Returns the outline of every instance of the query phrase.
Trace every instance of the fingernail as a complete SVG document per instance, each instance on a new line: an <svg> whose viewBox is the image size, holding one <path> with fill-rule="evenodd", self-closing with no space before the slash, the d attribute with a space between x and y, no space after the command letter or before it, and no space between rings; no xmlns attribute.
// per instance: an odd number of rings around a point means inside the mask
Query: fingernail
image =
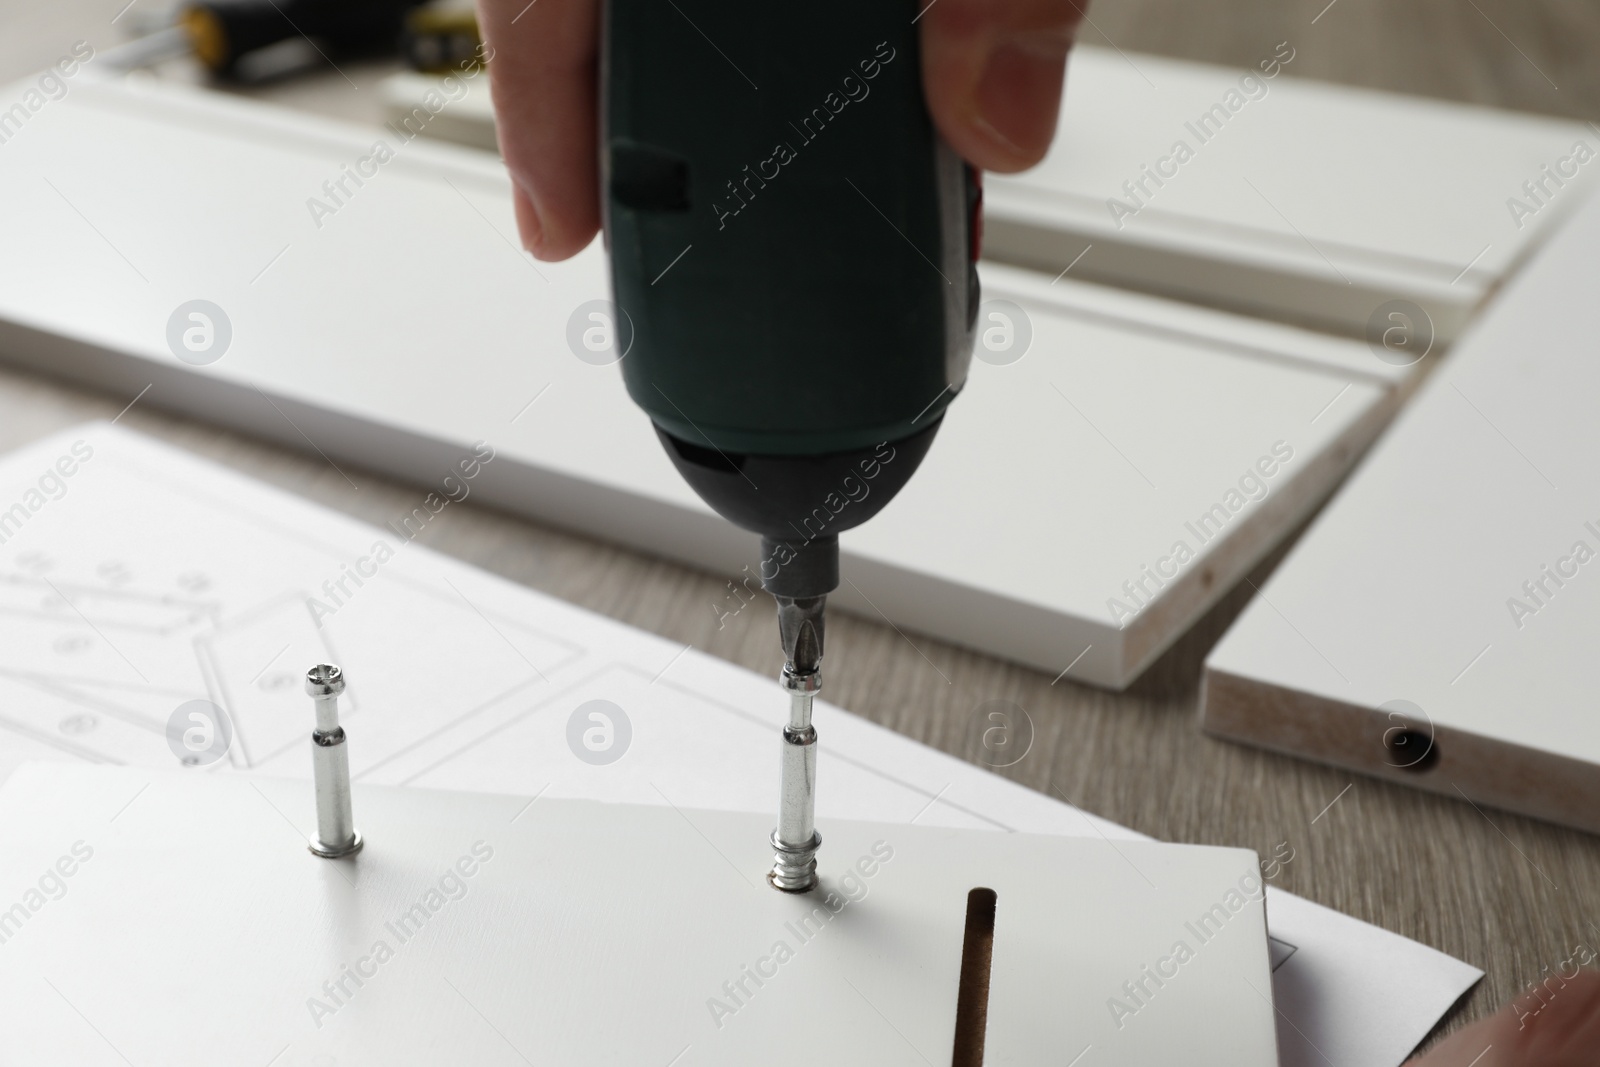
<svg viewBox="0 0 1600 1067"><path fill-rule="evenodd" d="M975 93L979 123L1000 147L1020 158L1031 161L1042 155L1054 135L1067 53L1071 40L1052 35L1037 35L1000 43L990 54Z"/></svg>
<svg viewBox="0 0 1600 1067"><path fill-rule="evenodd" d="M530 253L537 255L544 242L544 230L537 211L530 196L519 186L514 186L514 212L522 245Z"/></svg>

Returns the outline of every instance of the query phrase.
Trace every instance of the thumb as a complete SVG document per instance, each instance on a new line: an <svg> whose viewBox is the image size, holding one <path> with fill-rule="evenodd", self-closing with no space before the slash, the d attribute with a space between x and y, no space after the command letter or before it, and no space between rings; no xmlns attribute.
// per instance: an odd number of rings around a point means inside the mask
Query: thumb
<svg viewBox="0 0 1600 1067"><path fill-rule="evenodd" d="M924 89L931 113L944 138L956 152L981 169L1009 172L1025 169L1042 159L1056 131L1067 53L1083 11L1073 0L933 0L921 14Z"/></svg>

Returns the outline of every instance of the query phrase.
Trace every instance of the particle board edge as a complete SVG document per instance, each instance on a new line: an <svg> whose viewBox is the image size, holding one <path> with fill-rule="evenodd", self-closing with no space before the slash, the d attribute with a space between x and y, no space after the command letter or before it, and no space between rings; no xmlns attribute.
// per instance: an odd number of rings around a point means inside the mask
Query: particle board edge
<svg viewBox="0 0 1600 1067"><path fill-rule="evenodd" d="M1407 769L1385 744L1388 733L1401 725L1383 711L1240 676L1208 664L1203 672L1199 713L1201 730L1210 736L1308 760L1433 793L1600 834L1600 768L1553 752L1533 749L1469 731L1426 724L1432 735L1431 759L1423 769Z"/></svg>

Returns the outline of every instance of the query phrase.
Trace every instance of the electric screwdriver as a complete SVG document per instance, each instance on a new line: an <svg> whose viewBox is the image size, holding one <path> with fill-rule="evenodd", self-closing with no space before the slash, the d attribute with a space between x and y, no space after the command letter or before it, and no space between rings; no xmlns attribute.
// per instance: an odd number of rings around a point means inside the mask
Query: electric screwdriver
<svg viewBox="0 0 1600 1067"><path fill-rule="evenodd" d="M649 417L675 468L717 514L760 537L762 586L776 599L785 664L779 678L792 706L783 737L782 787L771 884L798 893L817 885L814 810L816 739L810 707L820 685L825 599L839 584L838 535L876 515L906 483L926 455L947 407L965 383L977 308L981 197L978 175L946 146L933 128L922 90L916 6L911 0L821 0L800 6L739 0L607 0L601 55L601 193L615 304L633 332L622 370L628 393Z"/></svg>

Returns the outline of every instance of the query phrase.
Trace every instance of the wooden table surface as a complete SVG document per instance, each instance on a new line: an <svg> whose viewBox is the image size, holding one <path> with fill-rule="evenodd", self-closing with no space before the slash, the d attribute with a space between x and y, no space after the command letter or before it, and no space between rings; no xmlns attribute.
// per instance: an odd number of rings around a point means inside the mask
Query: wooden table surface
<svg viewBox="0 0 1600 1067"><path fill-rule="evenodd" d="M1205 737L1196 725L1203 657L1247 601L1248 584L1231 594L1125 694L1085 688L870 619L835 613L830 620L827 698L855 713L961 758L976 761L982 751L980 705L1000 697L1023 705L1036 725L1035 744L1007 776L1158 838L1253 847L1265 855L1286 841L1297 853L1275 882L1283 887L1476 964L1489 973L1440 1032L1486 1014L1571 954L1574 944L1600 944L1600 839ZM1291 0L1095 0L1081 36L1088 43L1247 66L1285 39L1297 49L1295 75L1586 119L1600 116L1600 8L1583 0ZM472 505L463 505L429 526L422 539L433 547L508 578L760 672L774 674L781 665L774 617L767 611L742 612L719 631L714 610L724 591L724 579ZM415 489L367 473L358 492L325 462L162 413L154 391L124 416L123 423L356 517L380 523L411 508ZM83 38L102 51L120 39L111 21L127 0L57 0L41 6L10 0L0 41L0 83L37 71ZM99 394L0 369L0 450L9 450L81 420L113 417L132 398ZM351 117L377 115L376 67L347 68L361 91L334 74L301 79L265 94L295 105ZM1250 576L1259 585L1281 551Z"/></svg>

